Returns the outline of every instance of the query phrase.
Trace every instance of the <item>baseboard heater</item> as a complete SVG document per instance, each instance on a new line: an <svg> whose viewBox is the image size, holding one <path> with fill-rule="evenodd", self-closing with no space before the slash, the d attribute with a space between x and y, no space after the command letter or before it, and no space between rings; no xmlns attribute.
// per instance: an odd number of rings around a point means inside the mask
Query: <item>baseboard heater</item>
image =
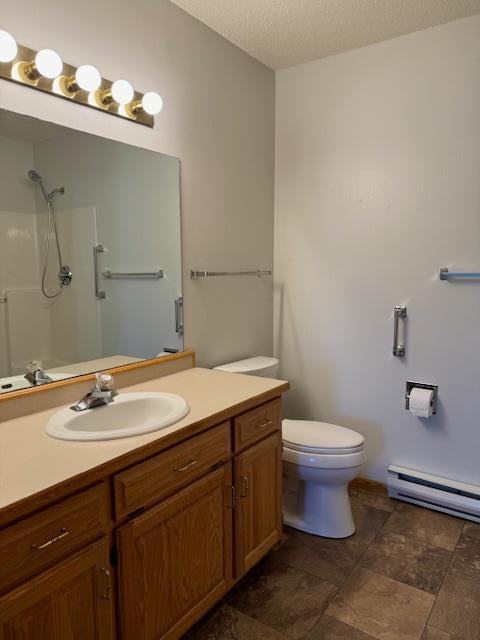
<svg viewBox="0 0 480 640"><path fill-rule="evenodd" d="M480 486L468 484L393 465L388 468L387 483L388 495L393 498L477 522L480 522Z"/></svg>

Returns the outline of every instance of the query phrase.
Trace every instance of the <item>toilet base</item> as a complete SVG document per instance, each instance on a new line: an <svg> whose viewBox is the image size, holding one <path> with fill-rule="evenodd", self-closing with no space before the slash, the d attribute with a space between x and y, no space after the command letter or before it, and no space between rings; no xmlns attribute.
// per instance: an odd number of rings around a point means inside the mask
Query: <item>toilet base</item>
<svg viewBox="0 0 480 640"><path fill-rule="evenodd" d="M287 513L283 513L283 521L284 525L312 535L335 539L340 539L347 538L354 534L356 529L355 528L349 533L338 535L333 535L331 529L328 527L323 527L311 528L309 524L297 517Z"/></svg>
<svg viewBox="0 0 480 640"><path fill-rule="evenodd" d="M289 490L287 481L284 494L284 524L294 528L314 535L331 538L345 538L353 535L356 529L353 518L348 492L348 485L344 484L338 485L323 485L319 483L300 481L296 491Z"/></svg>

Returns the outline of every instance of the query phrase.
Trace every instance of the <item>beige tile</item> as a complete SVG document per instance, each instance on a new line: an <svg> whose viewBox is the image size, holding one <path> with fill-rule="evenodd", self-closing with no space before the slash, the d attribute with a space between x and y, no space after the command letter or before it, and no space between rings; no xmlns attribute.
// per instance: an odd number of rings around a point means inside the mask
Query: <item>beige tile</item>
<svg viewBox="0 0 480 640"><path fill-rule="evenodd" d="M249 617L237 610L227 605L224 605L205 620L195 627L184 636L182 640L253 640L286 640L286 636L276 631Z"/></svg>
<svg viewBox="0 0 480 640"><path fill-rule="evenodd" d="M478 640L480 636L480 582L473 581L459 576L447 575L444 580L442 587L437 597L429 623L433 626L449 633L457 635L465 640Z"/></svg>
<svg viewBox="0 0 480 640"><path fill-rule="evenodd" d="M434 596L426 592L393 580L385 576L379 575L361 568L357 568L350 577L334 599L328 609L327 614L368 634L380 640L420 640L434 601Z"/></svg>
<svg viewBox="0 0 480 640"><path fill-rule="evenodd" d="M374 640L372 636L365 633L333 618L327 615L324 615L317 626L309 633L305 640Z"/></svg>
<svg viewBox="0 0 480 640"><path fill-rule="evenodd" d="M398 503L396 509L389 518L384 528L384 531L403 534L414 538L425 543L443 548L447 550L453 551L458 541L464 525L464 521L455 517L431 510L404 503Z"/></svg>
<svg viewBox="0 0 480 640"><path fill-rule="evenodd" d="M361 566L399 581L435 594L440 587L452 554L444 549L428 545L412 538L396 533L382 532L370 547L360 561Z"/></svg>
<svg viewBox="0 0 480 640"><path fill-rule="evenodd" d="M308 534L289 528L285 528L285 541L274 554L277 560L317 576L322 579L339 586L343 583L353 570L359 559L367 549L367 545L356 540L356 536L347 539L337 540L325 538Z"/></svg>
<svg viewBox="0 0 480 640"><path fill-rule="evenodd" d="M311 574L277 561L273 558L269 557L259 565L258 570L253 572L241 587L233 595L229 603L247 615L295 639L303 638L317 623L334 595L337 587Z"/></svg>

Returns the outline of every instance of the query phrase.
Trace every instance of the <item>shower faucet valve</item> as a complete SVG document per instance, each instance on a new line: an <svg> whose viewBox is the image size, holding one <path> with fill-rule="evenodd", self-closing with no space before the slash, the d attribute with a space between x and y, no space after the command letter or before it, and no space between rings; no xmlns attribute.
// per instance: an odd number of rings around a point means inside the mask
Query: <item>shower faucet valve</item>
<svg viewBox="0 0 480 640"><path fill-rule="evenodd" d="M58 278L61 285L62 286L67 286L71 283L73 276L73 274L69 266L65 265L63 265L60 272L58 274Z"/></svg>

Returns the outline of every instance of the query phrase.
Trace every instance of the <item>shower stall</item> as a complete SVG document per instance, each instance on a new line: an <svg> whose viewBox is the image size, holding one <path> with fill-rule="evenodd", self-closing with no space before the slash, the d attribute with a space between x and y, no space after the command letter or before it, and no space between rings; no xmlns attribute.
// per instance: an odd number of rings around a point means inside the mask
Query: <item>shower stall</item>
<svg viewBox="0 0 480 640"><path fill-rule="evenodd" d="M31 361L41 363L42 368L50 371L55 378L61 379L73 364L83 360L97 358L101 353L99 307L93 296L93 267L91 261L91 248L96 240L96 215L94 207L75 207L63 197L68 193L63 185L53 188L49 184L57 173L41 156L40 144L27 145L11 140L9 159L14 164L14 177L0 195L0 380L0 393L24 386L23 377ZM8 202L8 190L15 195Z"/></svg>

